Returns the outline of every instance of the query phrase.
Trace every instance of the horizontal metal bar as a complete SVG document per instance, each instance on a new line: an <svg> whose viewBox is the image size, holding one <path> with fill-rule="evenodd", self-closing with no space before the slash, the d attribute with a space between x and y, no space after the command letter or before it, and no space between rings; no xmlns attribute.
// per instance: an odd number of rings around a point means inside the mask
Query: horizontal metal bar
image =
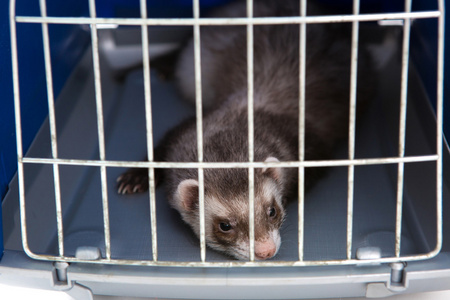
<svg viewBox="0 0 450 300"><path fill-rule="evenodd" d="M426 254L398 257L387 257L375 259L362 260L354 259L331 260L303 261L231 261L213 262L187 261L183 262L173 261L132 260L124 259L108 259L90 260L80 259L73 257L64 257L45 255L38 255L33 253L27 249L26 253L32 258L34 259L50 261L59 261L83 263L108 264L113 265L157 266L164 267L292 267L315 266L359 265L369 265L385 263L402 262L415 261L429 259L440 253L435 248L435 250Z"/></svg>
<svg viewBox="0 0 450 300"><path fill-rule="evenodd" d="M73 165L82 166L92 166L97 167L101 166L114 167L139 168L226 168L268 168L281 167L285 168L306 167L331 167L367 165L385 164L408 163L433 161L437 161L439 155L426 155L422 156L393 157L381 158L356 159L352 160L347 159L327 160L309 161L267 162L159 162L137 161L120 161L98 160L62 159L40 158L25 157L20 161L23 163L48 164Z"/></svg>
<svg viewBox="0 0 450 300"><path fill-rule="evenodd" d="M441 11L421 11L423 12L376 14L344 15L318 16L309 16L303 17L299 16L283 17L230 18L201 18L197 19L187 18L156 18L152 19L132 18L100 18L78 17L48 17L16 16L16 22L23 23L38 23L61 24L106 24L129 25L165 25L169 26L180 25L190 26L195 25L262 25L285 24L299 24L304 23L308 24L315 23L335 23L359 21L374 21L385 20L408 19L437 18L441 16Z"/></svg>

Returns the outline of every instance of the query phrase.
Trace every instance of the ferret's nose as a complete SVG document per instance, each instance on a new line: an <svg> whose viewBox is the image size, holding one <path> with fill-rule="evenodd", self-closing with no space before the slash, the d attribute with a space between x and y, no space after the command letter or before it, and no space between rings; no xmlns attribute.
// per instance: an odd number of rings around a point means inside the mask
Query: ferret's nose
<svg viewBox="0 0 450 300"><path fill-rule="evenodd" d="M272 257L276 254L276 246L273 240L269 239L268 240L261 242L255 241L255 258L259 260L263 260L268 259Z"/></svg>

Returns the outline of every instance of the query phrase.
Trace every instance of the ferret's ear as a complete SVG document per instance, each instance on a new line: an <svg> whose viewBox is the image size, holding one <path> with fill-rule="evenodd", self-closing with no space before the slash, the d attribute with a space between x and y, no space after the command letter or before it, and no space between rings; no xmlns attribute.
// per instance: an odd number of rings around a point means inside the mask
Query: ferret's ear
<svg viewBox="0 0 450 300"><path fill-rule="evenodd" d="M176 197L179 203L179 207L186 211L193 211L197 209L198 205L198 199L199 195L198 188L198 181L193 179L186 179L179 183L176 193Z"/></svg>
<svg viewBox="0 0 450 300"><path fill-rule="evenodd" d="M282 177L282 171L280 167L271 168L266 167L262 169L262 173L267 175L271 177L277 181L281 181ZM266 162L279 162L279 160L277 158L273 157L267 157L265 161Z"/></svg>

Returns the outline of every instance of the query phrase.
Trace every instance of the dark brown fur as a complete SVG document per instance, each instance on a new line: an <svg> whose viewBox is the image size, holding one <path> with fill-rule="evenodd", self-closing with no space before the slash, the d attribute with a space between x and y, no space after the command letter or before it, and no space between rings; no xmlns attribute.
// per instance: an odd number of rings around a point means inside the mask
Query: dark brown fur
<svg viewBox="0 0 450 300"><path fill-rule="evenodd" d="M273 158L283 161L295 161L299 159L298 129L299 99L299 25L263 25L254 27L254 160L260 162ZM205 110L203 124L204 162L248 162L247 92L247 46L245 26L217 27L202 27L201 33L202 73L202 91ZM307 26L306 46L306 117L305 160L329 159L337 141L347 136L350 75L350 41L351 27L347 24L320 24ZM248 228L248 171L244 169L205 169L205 198L207 233L207 241L209 246L239 258L248 258ZM269 170L255 169L255 247L257 258L264 259L276 254L266 242L269 238L268 232L278 232L284 217L283 202L296 192L298 170L294 168L274 168ZM163 169L160 175L164 179L171 205L179 211L186 222L198 233L198 189L195 183L198 179L197 169ZM170 131L156 150L156 161L185 162L198 162L195 119L190 119ZM180 90L187 99L194 99L193 50L191 42L182 53L177 72ZM254 16L284 16L299 15L298 1L261 1L254 1ZM365 51L361 46L359 53L358 91L357 96L359 109L371 95L372 89L370 62ZM121 192L139 191L148 188L147 169L131 170L120 178ZM245 3L237 2L217 11L213 16L245 16ZM320 175L321 168L306 168L306 187L311 186ZM221 230L221 222L232 226L232 230L226 231ZM315 8L311 4L309 14L314 14ZM270 216L275 209L276 217Z"/></svg>

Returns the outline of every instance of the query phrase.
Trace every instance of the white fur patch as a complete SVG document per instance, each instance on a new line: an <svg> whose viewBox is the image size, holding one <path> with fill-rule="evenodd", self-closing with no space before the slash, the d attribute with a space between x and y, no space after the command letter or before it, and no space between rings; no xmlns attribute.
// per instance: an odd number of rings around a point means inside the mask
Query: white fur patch
<svg viewBox="0 0 450 300"><path fill-rule="evenodd" d="M186 179L179 183L176 193L175 197L177 200L179 207L180 208L185 210L189 210L189 208L192 204L193 203L189 203L194 199L190 199L191 195L189 190L193 188L198 188L198 183L196 180L192 179Z"/></svg>
<svg viewBox="0 0 450 300"><path fill-rule="evenodd" d="M241 241L237 243L232 254L237 258L241 260L249 260L250 248L249 241L247 240L245 241ZM269 235L267 238L268 240L272 240L276 246L276 250L273 256L274 258L278 252L280 248L281 244L281 237L279 231L280 230L274 230L270 232L269 231ZM255 259L258 260L257 256Z"/></svg>
<svg viewBox="0 0 450 300"><path fill-rule="evenodd" d="M262 195L263 199L267 199L264 201L271 201L273 196L277 202L280 207L282 207L282 203L281 194L276 183L271 180L266 180L262 186Z"/></svg>
<svg viewBox="0 0 450 300"><path fill-rule="evenodd" d="M279 162L279 160L277 158L273 157L267 157L265 161L266 162ZM265 167L262 170L264 174L269 168L270 167Z"/></svg>
<svg viewBox="0 0 450 300"><path fill-rule="evenodd" d="M271 238L272 238L276 246L276 251L274 255L275 256L278 252L280 248L281 244L281 238L279 230L274 230L269 233Z"/></svg>

